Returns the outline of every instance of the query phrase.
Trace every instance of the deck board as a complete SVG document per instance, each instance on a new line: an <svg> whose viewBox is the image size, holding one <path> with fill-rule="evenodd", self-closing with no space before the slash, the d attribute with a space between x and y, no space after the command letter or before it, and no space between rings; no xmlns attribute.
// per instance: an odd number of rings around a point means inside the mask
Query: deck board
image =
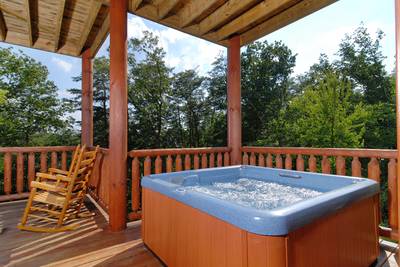
<svg viewBox="0 0 400 267"><path fill-rule="evenodd" d="M80 219L81 226L77 230L63 233L36 233L21 231L16 228L25 206L25 201L15 201L17 202L4 203L0 204L0 227L3 226L3 231L0 235L0 266L77 266L81 267L98 266L116 266L158 267L163 265L144 245L141 239L141 227L140 222L130 223L126 231L115 233L111 233L106 230L107 221L95 207L86 202L86 207L91 212L96 214L93 217ZM398 266L391 248L387 246L382 246L381 253L377 266L382 267L396 267Z"/></svg>
<svg viewBox="0 0 400 267"><path fill-rule="evenodd" d="M3 228L3 232L0 235L0 266L107 266L143 266L154 267L163 266L161 262L145 247L141 239L140 222L129 224L127 230L119 233L111 233L106 230L107 222L100 212L91 205L87 203L86 205L89 211L96 214L92 217L80 219L80 226L77 230L63 233L36 233L21 231L16 228L25 206L25 201L19 201L0 204L0 224Z"/></svg>

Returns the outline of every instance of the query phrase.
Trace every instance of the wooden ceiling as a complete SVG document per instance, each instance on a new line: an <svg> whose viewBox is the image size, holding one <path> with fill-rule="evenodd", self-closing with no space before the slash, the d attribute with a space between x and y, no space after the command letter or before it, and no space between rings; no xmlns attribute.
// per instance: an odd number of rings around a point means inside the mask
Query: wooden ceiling
<svg viewBox="0 0 400 267"><path fill-rule="evenodd" d="M136 15L220 45L227 46L229 38L236 35L241 35L241 45L245 45L312 13L336 1L336 0L195 0L129 0L129 12ZM109 34L109 0L0 0L0 41L67 55L79 56L86 48L90 48L93 57Z"/></svg>

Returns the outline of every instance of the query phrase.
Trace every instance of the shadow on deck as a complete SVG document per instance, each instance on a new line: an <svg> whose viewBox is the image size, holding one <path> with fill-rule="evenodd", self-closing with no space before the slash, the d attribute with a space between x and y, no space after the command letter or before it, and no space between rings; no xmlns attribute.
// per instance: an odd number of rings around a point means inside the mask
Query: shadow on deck
<svg viewBox="0 0 400 267"><path fill-rule="evenodd" d="M126 231L115 233L110 233L105 229L107 224L106 220L95 207L87 203L87 209L96 215L91 217L80 219L80 226L77 230L63 233L36 233L21 231L16 228L25 207L25 201L20 201L0 204L0 227L4 229L0 235L0 266L115 266L163 266L159 260L145 247L141 239L140 222L131 223Z"/></svg>
<svg viewBox="0 0 400 267"><path fill-rule="evenodd" d="M115 233L111 233L106 230L107 222L102 215L90 202L86 203L87 210L84 212L91 212L96 215L80 220L80 226L77 230L63 233L36 233L21 231L16 228L25 206L25 200L0 204L0 228L4 228L0 236L0 266L78 266L82 267L91 266L137 266L156 267L164 265L144 245L141 239L141 222L130 223L126 231ZM377 267L398 267L393 252L393 247L389 246L387 242L381 241L381 253Z"/></svg>

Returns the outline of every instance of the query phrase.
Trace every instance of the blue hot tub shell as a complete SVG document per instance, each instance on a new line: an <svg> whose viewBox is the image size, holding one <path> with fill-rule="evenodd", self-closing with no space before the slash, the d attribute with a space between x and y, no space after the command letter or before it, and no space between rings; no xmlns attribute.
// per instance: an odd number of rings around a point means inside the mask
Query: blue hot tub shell
<svg viewBox="0 0 400 267"><path fill-rule="evenodd" d="M379 194L379 185L375 181L362 178L304 172L252 166L233 166L227 167L185 171L144 176L141 183L143 187L160 193L238 227L249 232L261 235L281 236L308 224L319 218L333 213L352 203ZM247 178L278 183L291 186L307 188L323 192L321 195L286 206L268 210L264 210L248 207L187 189L188 186L199 185L208 185L214 182L231 182L241 178Z"/></svg>

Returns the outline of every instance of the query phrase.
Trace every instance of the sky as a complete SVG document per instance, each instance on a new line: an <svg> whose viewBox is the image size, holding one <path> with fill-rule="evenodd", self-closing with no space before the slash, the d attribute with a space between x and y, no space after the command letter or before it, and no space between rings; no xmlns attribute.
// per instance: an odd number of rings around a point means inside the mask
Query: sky
<svg viewBox="0 0 400 267"><path fill-rule="evenodd" d="M388 71L393 71L395 62L394 0L339 0L339 1L321 10L283 28L261 39L269 42L282 41L297 55L296 66L293 71L295 76L308 70L311 65L317 62L320 54L325 53L330 59L334 59L340 42L344 37L346 33L352 33L362 22L374 37L378 29L385 33L382 43L382 51L386 57L385 64ZM141 37L144 30L151 31L159 37L160 43L166 52L166 63L176 71L195 68L202 74L206 74L211 69L211 64L220 53L226 53L226 48L220 46L143 19L133 15L128 16L128 37ZM80 88L80 84L72 81L72 77L80 75L81 69L81 60L77 58L55 54L17 46L13 46L15 50L20 50L39 61L48 67L50 73L49 78L55 82L59 89L59 97L68 97L67 88ZM106 51L110 41L107 39L100 50L97 56L106 55ZM8 47L11 46L1 42L0 47Z"/></svg>

